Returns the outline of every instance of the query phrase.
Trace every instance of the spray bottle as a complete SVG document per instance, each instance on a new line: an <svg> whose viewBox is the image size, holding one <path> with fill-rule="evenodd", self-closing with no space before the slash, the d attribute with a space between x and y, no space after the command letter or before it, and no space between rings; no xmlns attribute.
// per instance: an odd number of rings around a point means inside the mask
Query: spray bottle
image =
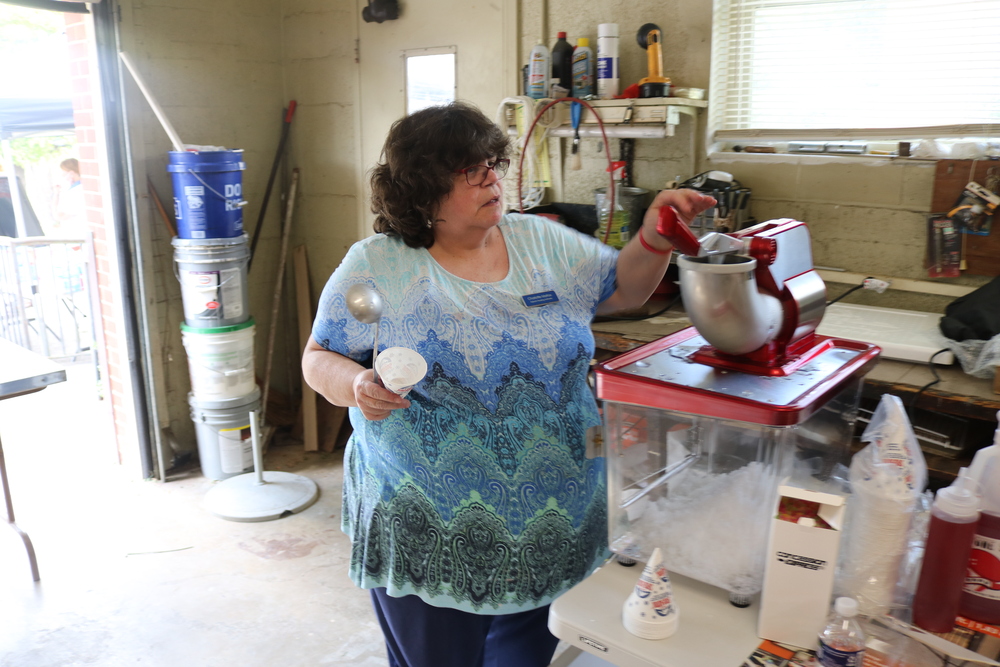
<svg viewBox="0 0 1000 667"><path fill-rule="evenodd" d="M969 474L967 468L962 468L956 480L952 485L937 492L931 511L931 520L920 574L913 602L913 623L929 632L948 633L954 629L967 566L980 515L976 480Z"/></svg>
<svg viewBox="0 0 1000 667"><path fill-rule="evenodd" d="M594 94L593 86L594 80L593 74L594 64L593 52L589 47L589 38L578 38L577 45L573 51L572 66L572 96L579 98Z"/></svg>
<svg viewBox="0 0 1000 667"><path fill-rule="evenodd" d="M618 95L619 91L619 26L615 23L598 24L597 61L597 94L602 99L611 99Z"/></svg>
<svg viewBox="0 0 1000 667"><path fill-rule="evenodd" d="M994 444L977 452L970 467L970 475L978 481L982 495L982 513L976 529L960 602L959 612L962 616L988 624L1000 624L1000 425L998 425L994 438Z"/></svg>
<svg viewBox="0 0 1000 667"><path fill-rule="evenodd" d="M550 77L550 57L548 48L539 39L536 45L531 49L529 60L528 85L528 96L535 99L542 99L548 97Z"/></svg>

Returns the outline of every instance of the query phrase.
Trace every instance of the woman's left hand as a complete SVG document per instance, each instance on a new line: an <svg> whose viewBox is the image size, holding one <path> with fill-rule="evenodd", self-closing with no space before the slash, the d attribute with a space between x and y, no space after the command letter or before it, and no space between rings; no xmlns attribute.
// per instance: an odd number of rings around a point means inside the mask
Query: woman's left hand
<svg viewBox="0 0 1000 667"><path fill-rule="evenodd" d="M644 239L651 245L665 251L672 247L668 240L658 234L656 230L659 218L660 210L663 206L672 206L677 212L684 224L689 226L698 214L716 205L716 200L712 197L690 189L664 190L659 192L644 216L643 227L639 232L644 234Z"/></svg>

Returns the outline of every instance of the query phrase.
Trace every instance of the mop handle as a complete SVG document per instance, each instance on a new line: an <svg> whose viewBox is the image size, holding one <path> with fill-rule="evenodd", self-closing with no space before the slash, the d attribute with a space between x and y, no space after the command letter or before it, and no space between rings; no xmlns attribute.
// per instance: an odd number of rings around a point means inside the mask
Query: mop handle
<svg viewBox="0 0 1000 667"><path fill-rule="evenodd" d="M119 52L119 56L128 69L137 85L149 104L157 118L160 122L177 152L185 152L185 147L179 136L167 118L164 112L146 85L142 77L132 63L128 55L124 52Z"/></svg>

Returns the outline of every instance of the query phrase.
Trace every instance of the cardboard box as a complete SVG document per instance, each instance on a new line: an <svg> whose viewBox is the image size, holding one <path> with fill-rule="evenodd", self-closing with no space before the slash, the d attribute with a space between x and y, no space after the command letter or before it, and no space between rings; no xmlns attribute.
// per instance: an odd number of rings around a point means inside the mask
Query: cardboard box
<svg viewBox="0 0 1000 667"><path fill-rule="evenodd" d="M841 495L812 491L789 485L787 481L778 488L778 498L770 530L757 634L762 638L808 649L816 648L818 634L824 626L829 613L845 508L845 498Z"/></svg>

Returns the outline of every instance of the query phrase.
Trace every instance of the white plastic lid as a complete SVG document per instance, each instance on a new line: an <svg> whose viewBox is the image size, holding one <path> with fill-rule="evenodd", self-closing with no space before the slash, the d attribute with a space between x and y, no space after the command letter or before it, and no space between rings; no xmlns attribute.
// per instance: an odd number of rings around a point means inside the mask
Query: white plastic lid
<svg viewBox="0 0 1000 667"><path fill-rule="evenodd" d="M857 615L858 609L858 604L855 599L848 597L838 597L835 602L834 609L837 614L846 617L852 617Z"/></svg>
<svg viewBox="0 0 1000 667"><path fill-rule="evenodd" d="M938 490L935 496L934 507L959 520L978 517L980 500L977 491L977 482L968 472L968 468L962 467L959 472L958 476L951 486Z"/></svg>
<svg viewBox="0 0 1000 667"><path fill-rule="evenodd" d="M619 37L619 26L615 23L603 23L598 25L598 29L597 31L598 37Z"/></svg>

